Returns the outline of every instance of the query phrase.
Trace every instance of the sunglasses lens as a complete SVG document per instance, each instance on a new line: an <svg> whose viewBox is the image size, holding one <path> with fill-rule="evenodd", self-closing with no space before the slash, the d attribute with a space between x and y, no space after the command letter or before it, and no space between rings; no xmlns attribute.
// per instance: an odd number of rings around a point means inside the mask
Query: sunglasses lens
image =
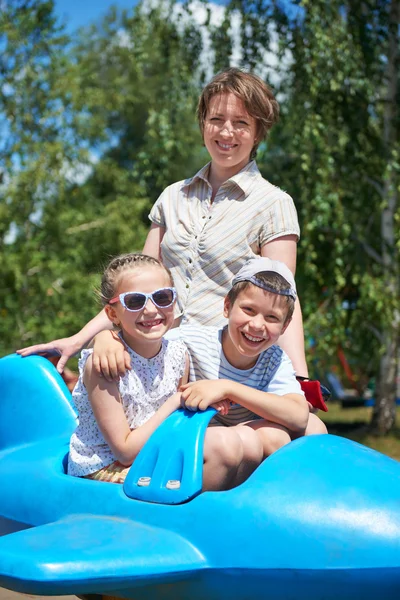
<svg viewBox="0 0 400 600"><path fill-rule="evenodd" d="M136 293L130 293L125 296L124 301L125 305L128 310L135 311L141 310L144 306L146 301L146 297L144 294Z"/></svg>
<svg viewBox="0 0 400 600"><path fill-rule="evenodd" d="M160 307L167 307L171 305L173 301L174 297L173 291L169 289L163 289L155 292L152 296L155 304Z"/></svg>

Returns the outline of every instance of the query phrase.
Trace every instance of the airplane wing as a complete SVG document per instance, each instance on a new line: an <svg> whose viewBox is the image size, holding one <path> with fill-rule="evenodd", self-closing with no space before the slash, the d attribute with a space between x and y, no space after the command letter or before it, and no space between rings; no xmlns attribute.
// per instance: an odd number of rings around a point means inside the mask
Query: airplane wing
<svg viewBox="0 0 400 600"><path fill-rule="evenodd" d="M172 582L189 577L199 570L207 567L206 560L199 550L178 534L157 527L144 525L125 518L85 515L67 517L59 521L0 537L0 586L17 592L41 595L57 595L113 592L152 582Z"/></svg>

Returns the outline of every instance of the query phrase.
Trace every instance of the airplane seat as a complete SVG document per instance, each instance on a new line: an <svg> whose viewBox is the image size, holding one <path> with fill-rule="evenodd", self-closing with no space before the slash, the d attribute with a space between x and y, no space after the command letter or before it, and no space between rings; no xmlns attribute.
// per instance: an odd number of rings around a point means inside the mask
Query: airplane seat
<svg viewBox="0 0 400 600"><path fill-rule="evenodd" d="M64 456L62 460L62 465L63 471L66 475L67 474L68 464L68 453L69 455L68 451Z"/></svg>
<svg viewBox="0 0 400 600"><path fill-rule="evenodd" d="M14 354L0 359L0 450L60 436L68 440L76 427L77 419L69 390L54 366L47 360L40 356L31 356L24 358L18 355Z"/></svg>

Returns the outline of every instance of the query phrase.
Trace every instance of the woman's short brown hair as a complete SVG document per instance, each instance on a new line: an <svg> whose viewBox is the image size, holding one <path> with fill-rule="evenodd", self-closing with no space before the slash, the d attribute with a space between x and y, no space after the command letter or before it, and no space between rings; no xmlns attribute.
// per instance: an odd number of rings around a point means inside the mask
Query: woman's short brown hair
<svg viewBox="0 0 400 600"><path fill-rule="evenodd" d="M262 139L266 137L273 124L276 123L279 117L279 105L268 85L258 76L244 71L237 68L230 68L219 73L205 86L199 99L197 110L197 115L202 136L204 133L205 122L211 99L216 95L230 93L235 94L243 103L249 115L256 120L257 130L257 139L252 151L251 156L252 160L255 156L257 148Z"/></svg>

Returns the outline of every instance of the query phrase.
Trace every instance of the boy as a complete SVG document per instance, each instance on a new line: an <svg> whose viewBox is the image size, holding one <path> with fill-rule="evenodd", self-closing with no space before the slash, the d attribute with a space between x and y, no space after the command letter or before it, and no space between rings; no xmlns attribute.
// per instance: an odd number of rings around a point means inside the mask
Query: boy
<svg viewBox="0 0 400 600"><path fill-rule="evenodd" d="M222 400L228 400L232 405L227 415L218 414L211 424L239 428L246 426L256 431L262 445L263 459L299 435L327 432L325 426L316 415L309 413L309 408L288 357L276 343L289 324L293 313L296 296L296 288L292 273L284 263L266 258L254 258L247 262L233 280L231 289L224 301L224 315L229 321L224 328L186 325L167 333L169 338L182 339L188 348L190 359L190 382L182 387L182 404L190 410L204 410L210 405Z"/></svg>

